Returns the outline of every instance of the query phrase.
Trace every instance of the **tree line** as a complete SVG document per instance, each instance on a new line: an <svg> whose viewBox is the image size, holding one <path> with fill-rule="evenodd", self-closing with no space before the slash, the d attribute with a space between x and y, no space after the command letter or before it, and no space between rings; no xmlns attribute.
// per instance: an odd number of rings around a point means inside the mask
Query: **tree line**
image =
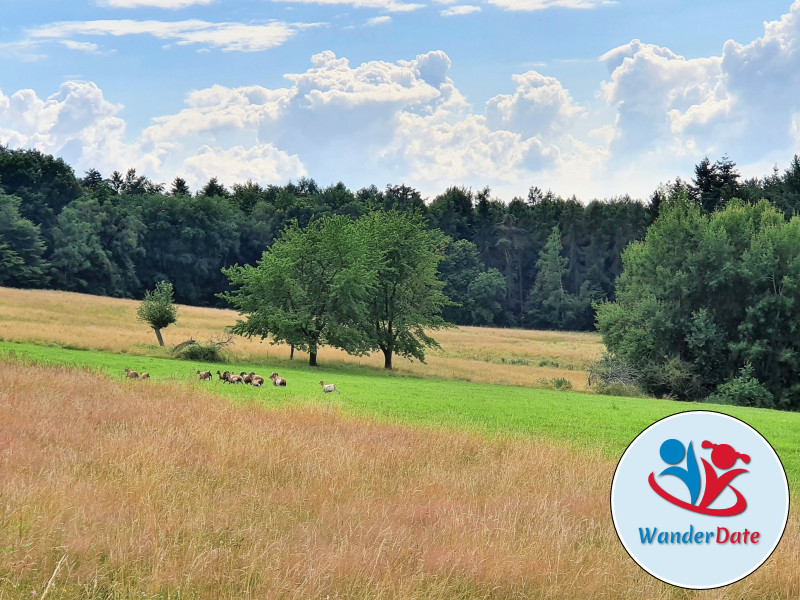
<svg viewBox="0 0 800 600"><path fill-rule="evenodd" d="M787 217L800 208L800 163L796 156L786 171L742 182L733 162L725 158L712 163L707 159L697 165L691 183L679 179L658 188L646 202L622 197L584 203L532 187L526 196L505 201L491 196L491 191L452 187L431 199L423 199L419 191L405 185L371 186L352 192L342 182L322 188L308 177L282 185L262 186L250 181L226 188L214 178L195 192L179 176L168 186L150 181L132 169L106 177L92 169L79 178L63 160L34 150L0 148L0 286L43 287L120 297L141 298L161 280L172 282L177 303L224 306L234 290L229 277L234 266L256 266L263 253L286 231L336 216L355 222L375 212L392 211L416 215L429 231L444 234L437 270L447 302L441 307L444 320L458 324L582 330L594 329L596 303L616 300L615 283L623 268L622 252L632 241L641 240L671 195L681 192L705 214L720 209L735 196L750 204L764 197Z"/></svg>

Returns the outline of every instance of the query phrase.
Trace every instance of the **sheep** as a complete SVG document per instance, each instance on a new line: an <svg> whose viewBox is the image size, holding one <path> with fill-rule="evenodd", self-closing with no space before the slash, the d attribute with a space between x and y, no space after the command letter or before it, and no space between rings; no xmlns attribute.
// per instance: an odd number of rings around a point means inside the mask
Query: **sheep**
<svg viewBox="0 0 800 600"><path fill-rule="evenodd" d="M285 378L279 377L277 372L273 372L270 376L270 378L273 382L274 387L275 386L286 386L287 382Z"/></svg>
<svg viewBox="0 0 800 600"><path fill-rule="evenodd" d="M142 373L139 378L143 380L148 379L150 379L150 377L149 373L145 373L147 372L143 373Z"/></svg>
<svg viewBox="0 0 800 600"><path fill-rule="evenodd" d="M338 389L335 384L327 384L329 385L324 384L324 381L319 382L322 387L324 393L330 393L335 391L338 395L340 392Z"/></svg>
<svg viewBox="0 0 800 600"><path fill-rule="evenodd" d="M131 379L135 379L139 378L139 376L138 372L130 370L129 368L125 368L126 377Z"/></svg>
<svg viewBox="0 0 800 600"><path fill-rule="evenodd" d="M228 371L223 372L225 373L220 373L219 369L216 373L221 381L228 381L228 376L229 378L230 372Z"/></svg>
<svg viewBox="0 0 800 600"><path fill-rule="evenodd" d="M256 387L260 387L262 386L264 382L264 378L253 373L250 373L251 377L250 384Z"/></svg>
<svg viewBox="0 0 800 600"><path fill-rule="evenodd" d="M252 378L254 374L255 373L252 373L248 374L244 371L240 373L240 377L241 377L243 382L247 384L251 383Z"/></svg>
<svg viewBox="0 0 800 600"><path fill-rule="evenodd" d="M229 373L227 378L227 382L231 384L235 384L242 383L242 377L233 373Z"/></svg>
<svg viewBox="0 0 800 600"><path fill-rule="evenodd" d="M209 371L204 371L202 372L198 370L196 374L200 376L199 377L200 381L205 380L211 381L212 379L212 373Z"/></svg>

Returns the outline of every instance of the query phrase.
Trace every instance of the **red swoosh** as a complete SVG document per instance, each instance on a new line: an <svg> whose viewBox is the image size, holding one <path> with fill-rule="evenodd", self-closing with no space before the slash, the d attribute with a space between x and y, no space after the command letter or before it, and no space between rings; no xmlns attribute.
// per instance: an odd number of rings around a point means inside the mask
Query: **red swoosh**
<svg viewBox="0 0 800 600"><path fill-rule="evenodd" d="M747 503L743 495L733 486L729 486L732 491L736 494L737 500L733 506L723 509L714 509L692 505L671 495L660 487L655 480L654 473L651 473L648 479L651 488L660 496L669 502L680 507L690 511L702 514L716 516L731 516L738 515L746 509Z"/></svg>

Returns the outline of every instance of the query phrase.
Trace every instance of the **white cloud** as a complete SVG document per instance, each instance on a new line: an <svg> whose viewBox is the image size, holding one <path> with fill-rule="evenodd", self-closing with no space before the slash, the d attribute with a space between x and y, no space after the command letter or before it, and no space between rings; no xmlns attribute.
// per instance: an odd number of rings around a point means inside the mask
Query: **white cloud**
<svg viewBox="0 0 800 600"><path fill-rule="evenodd" d="M71 50L81 51L88 53L96 53L99 49L98 45L90 42L78 42L71 40L60 40L59 43Z"/></svg>
<svg viewBox="0 0 800 600"><path fill-rule="evenodd" d="M513 95L498 95L488 101L486 110L489 124L493 130L501 129L518 132L527 137L552 135L573 126L575 120L584 115L584 110L575 103L567 91L557 79L541 75L534 70L529 72L511 77L518 86Z"/></svg>
<svg viewBox="0 0 800 600"><path fill-rule="evenodd" d="M371 8L391 12L410 12L424 7L424 4L403 2L396 0L274 0L280 2L303 4L334 5L348 5L357 8Z"/></svg>
<svg viewBox="0 0 800 600"><path fill-rule="evenodd" d="M58 22L32 29L29 33L33 38L46 39L56 39L71 38L75 36L104 36L151 35L160 39L173 41L178 45L188 45L197 44L207 47L217 47L226 52L233 51L253 52L266 50L279 46L294 36L299 28L308 26L275 21L261 24L247 24L231 22L214 23L198 20L188 20L171 22L150 20L145 21L127 20L98 20L90 21Z"/></svg>
<svg viewBox="0 0 800 600"><path fill-rule="evenodd" d="M458 16L465 15L477 12L481 12L481 7L473 5L459 5L457 6L452 6L448 8L441 11L440 15L445 17L452 16Z"/></svg>
<svg viewBox="0 0 800 600"><path fill-rule="evenodd" d="M289 155L269 144L261 144L246 148L238 146L228 149L214 148L203 146L193 155L184 160L182 171L191 187L200 187L213 177L217 177L221 183L230 186L250 180L264 184L286 181L299 178L308 174L300 159L295 155Z"/></svg>
<svg viewBox="0 0 800 600"><path fill-rule="evenodd" d="M196 5L209 5L214 0L98 0L97 3L100 6L116 8L127 8L152 7L176 10Z"/></svg>
<svg viewBox="0 0 800 600"><path fill-rule="evenodd" d="M489 0L489 3L509 11L524 11L528 12L546 10L555 8L572 9L592 9L602 6L617 4L616 0Z"/></svg>
<svg viewBox="0 0 800 600"><path fill-rule="evenodd" d="M134 154L124 141L126 123L117 116L122 107L105 100L102 92L94 83L65 82L57 93L42 101L32 90L19 90L6 99L0 92L0 140L5 144L15 147L31 147L60 156L77 168L116 168L119 160L131 165Z"/></svg>
<svg viewBox="0 0 800 600"><path fill-rule="evenodd" d="M392 19L390 16L377 16L379 17L374 17L367 20L366 25L369 26L373 26L390 23Z"/></svg>

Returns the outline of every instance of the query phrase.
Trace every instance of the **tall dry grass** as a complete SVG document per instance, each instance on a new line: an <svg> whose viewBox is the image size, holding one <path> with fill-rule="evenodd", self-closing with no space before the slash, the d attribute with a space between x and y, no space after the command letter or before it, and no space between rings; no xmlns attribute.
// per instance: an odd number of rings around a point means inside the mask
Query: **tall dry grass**
<svg viewBox="0 0 800 600"><path fill-rule="evenodd" d="M542 386L542 380L567 379L576 390L585 390L587 381L586 365L603 353L603 344L598 334L463 327L433 333L443 348L430 352L425 364L396 357L395 368L399 372L432 377L525 386ZM65 292L0 288L0 338L13 341L28 341L135 354L153 354L156 341L153 331L135 318L139 302ZM233 325L239 316L235 311L184 306L179 306L179 322L163 331L167 345L174 345L191 338L201 341L223 337L225 326ZM256 362L271 358L289 356L289 347L237 337L231 349L239 360ZM320 363L335 361L383 368L383 356L353 357L333 348L323 348L319 355ZM304 360L306 356L299 352L295 360Z"/></svg>
<svg viewBox="0 0 800 600"><path fill-rule="evenodd" d="M798 519L793 515L782 544L767 564L743 582L725 589L694 594L659 583L633 564L615 537L609 513L608 492L614 465L595 456L533 441L489 439L462 433L414 429L347 418L325 409L269 412L255 406L236 406L191 386L137 381L113 381L85 372L0 361L0 598L424 598L429 599L462 598L797 598L800 592Z"/></svg>

